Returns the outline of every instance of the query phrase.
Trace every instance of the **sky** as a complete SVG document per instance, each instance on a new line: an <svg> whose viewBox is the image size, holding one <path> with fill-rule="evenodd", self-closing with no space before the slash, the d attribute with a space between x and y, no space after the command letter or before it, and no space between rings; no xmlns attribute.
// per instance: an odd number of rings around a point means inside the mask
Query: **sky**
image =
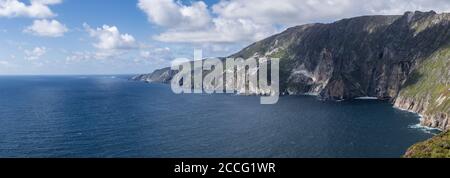
<svg viewBox="0 0 450 178"><path fill-rule="evenodd" d="M192 58L194 49L203 49L203 57L221 57L231 55L249 44L281 32L289 27L309 23L329 23L340 19L364 15L396 15L415 10L426 11L433 10L439 13L450 12L450 1L445 0L284 0L121 0L0 0L0 75L49 75L72 74L127 74L148 73L158 68L169 66L171 60L181 57Z"/></svg>

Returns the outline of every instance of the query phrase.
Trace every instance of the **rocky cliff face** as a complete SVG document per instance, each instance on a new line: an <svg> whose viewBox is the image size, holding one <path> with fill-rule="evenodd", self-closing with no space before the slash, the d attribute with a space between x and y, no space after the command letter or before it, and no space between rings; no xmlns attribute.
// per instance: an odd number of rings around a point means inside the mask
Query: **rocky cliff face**
<svg viewBox="0 0 450 178"><path fill-rule="evenodd" d="M165 69L161 69L157 70L150 74L146 74L138 75L133 77L132 80L145 81L143 82L154 83L171 83L169 82L173 79L171 78L177 73L174 71L170 70L170 68L163 68Z"/></svg>
<svg viewBox="0 0 450 178"><path fill-rule="evenodd" d="M280 58L280 67L281 93L293 95L311 94L316 95L324 99L335 100L352 99L358 97L374 97L393 101L396 106L423 114L425 118L423 124L444 129L449 129L448 118L450 114L448 109L450 104L449 83L449 59L446 52L450 43L450 14L437 14L433 12L408 12L403 15L397 16L365 16L342 20L329 24L309 24L290 28L283 32L253 44L230 57L271 57ZM148 75L137 76L136 79L151 82L169 82L174 73L167 68ZM432 87L436 87L440 90L428 90Z"/></svg>
<svg viewBox="0 0 450 178"><path fill-rule="evenodd" d="M444 47L434 53L427 59L421 62L417 68L413 72L410 76L408 81L404 84L398 96L395 101L395 106L422 114L423 116L422 125L437 128L444 130L450 130L450 51L450 47Z"/></svg>

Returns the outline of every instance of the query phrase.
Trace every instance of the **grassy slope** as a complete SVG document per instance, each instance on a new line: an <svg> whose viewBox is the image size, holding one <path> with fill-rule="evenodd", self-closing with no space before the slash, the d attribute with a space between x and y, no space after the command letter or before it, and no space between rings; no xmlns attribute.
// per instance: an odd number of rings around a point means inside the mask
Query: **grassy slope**
<svg viewBox="0 0 450 178"><path fill-rule="evenodd" d="M439 135L427 141L420 143L417 144L411 147L408 151L405 156L407 158L450 158L450 132L446 132Z"/></svg>
<svg viewBox="0 0 450 178"><path fill-rule="evenodd" d="M430 96L429 104L428 108L425 114L430 115L434 113L439 112L450 114L450 47L447 48L440 50L434 54L427 60L420 65L421 67L414 72L411 80L406 83L406 87L401 91L400 95L405 97L418 99Z"/></svg>
<svg viewBox="0 0 450 178"><path fill-rule="evenodd" d="M450 114L450 88L449 84L450 76L450 48L448 47L437 52L422 64L420 68L415 71L412 79L401 92L401 95L406 97L418 99L429 96L430 98L428 107L424 114L431 115L440 112ZM450 158L450 132L446 132L427 141L415 145L410 148L404 157L411 158Z"/></svg>

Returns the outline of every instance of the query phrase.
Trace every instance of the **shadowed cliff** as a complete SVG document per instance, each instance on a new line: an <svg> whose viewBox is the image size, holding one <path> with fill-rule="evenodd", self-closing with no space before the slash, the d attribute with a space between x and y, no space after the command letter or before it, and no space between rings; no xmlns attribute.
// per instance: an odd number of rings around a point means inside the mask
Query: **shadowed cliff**
<svg viewBox="0 0 450 178"><path fill-rule="evenodd" d="M448 54L450 39L450 14L438 14L434 12L420 12L416 11L396 16L365 16L341 20L330 24L310 24L293 27L281 33L255 43L229 57L256 58L267 57L280 58L280 65L281 94L294 95L312 94L324 99L333 100L342 100L368 96L391 101L398 107L416 112L425 115L422 124L447 130L450 124L448 120L450 114L449 85L449 58ZM166 67L151 74L137 76L133 79L149 82L158 82L169 83L175 73Z"/></svg>

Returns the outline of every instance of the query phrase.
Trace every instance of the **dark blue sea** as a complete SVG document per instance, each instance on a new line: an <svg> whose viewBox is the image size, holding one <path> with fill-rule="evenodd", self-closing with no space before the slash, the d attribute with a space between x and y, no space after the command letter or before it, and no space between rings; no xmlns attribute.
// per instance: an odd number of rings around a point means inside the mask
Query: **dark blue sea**
<svg viewBox="0 0 450 178"><path fill-rule="evenodd" d="M253 158L354 157L401 157L409 146L432 137L431 133L412 127L419 123L419 117L415 114L395 109L390 103L374 100L361 100L338 102L319 101L315 97L301 96L290 96L282 97L277 105L259 105L259 97L254 96L218 95L176 95L171 92L170 86L159 84L149 84L127 80L131 76L2 76L0 80L0 157L77 158L112 158L147 157L151 158L182 157L249 157Z"/></svg>

